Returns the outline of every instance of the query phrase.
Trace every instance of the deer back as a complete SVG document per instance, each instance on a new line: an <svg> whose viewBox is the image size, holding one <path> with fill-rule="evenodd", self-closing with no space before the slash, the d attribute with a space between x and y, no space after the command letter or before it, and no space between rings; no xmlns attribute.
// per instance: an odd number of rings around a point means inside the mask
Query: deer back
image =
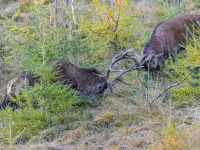
<svg viewBox="0 0 200 150"><path fill-rule="evenodd" d="M151 55L162 57L163 58L157 58L158 61L168 57L170 53L171 54L174 55L180 50L181 45L185 45L190 38L191 38L191 34L194 33L194 29L199 28L200 24L199 25L200 19L200 15L194 14L190 15L187 15L179 16L171 20L163 22L157 25L154 29L150 38L150 39L145 46L143 50L143 54L144 56L142 61L141 62ZM161 64L163 63L157 62L157 64ZM157 66L154 67L157 68ZM164 55L159 55L162 54Z"/></svg>
<svg viewBox="0 0 200 150"><path fill-rule="evenodd" d="M80 91L86 95L89 96L90 99L94 99L96 96L97 95L103 93L107 87L107 81L105 76L97 70L96 69L88 68L83 68L76 66L68 61L65 61L64 60L56 62L56 66L57 78L60 83L66 85L71 85L71 87L76 89Z"/></svg>

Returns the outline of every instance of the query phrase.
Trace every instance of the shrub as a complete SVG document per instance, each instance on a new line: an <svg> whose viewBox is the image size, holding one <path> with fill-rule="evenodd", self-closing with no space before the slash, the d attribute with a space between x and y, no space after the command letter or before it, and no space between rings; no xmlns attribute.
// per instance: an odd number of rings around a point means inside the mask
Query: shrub
<svg viewBox="0 0 200 150"><path fill-rule="evenodd" d="M24 7L28 13L32 13L38 17L32 18L25 18L20 6L14 15L12 19L5 17L0 22L4 31L3 35L5 38L7 46L9 45L6 49L3 47L6 51L4 59L6 63L10 68L10 71L14 72L18 72L22 70L28 71L40 76L41 84L36 84L32 87L27 87L21 90L21 94L17 95L10 99L19 105L21 109L13 111L9 108L0 111L0 117L2 120L2 124L0 140L10 145L19 142L25 142L33 136L38 134L42 130L54 125L67 123L75 121L66 120L69 111L72 107L78 111L80 106L82 108L81 102L85 103L84 98L77 97L77 92L66 86L51 82L55 80L55 74L53 65L55 60L66 59L70 60L71 56L77 57L78 63L84 60L84 57L89 54L94 55L93 50L84 38L82 33L73 33L73 35L70 39L68 30L58 26L56 31L49 27L49 21L47 15L48 15L46 7L32 5L34 6ZM86 65L99 60L99 57L96 57L84 65ZM22 22L15 21L14 17L18 18L22 18Z"/></svg>
<svg viewBox="0 0 200 150"><path fill-rule="evenodd" d="M176 1L164 0L165 1L161 0L157 0L156 2L157 2L158 7L156 12L157 18L158 23L161 22L168 20L177 16L178 14L178 4L177 0ZM183 0L182 2L181 0L180 11L181 15L182 13L183 11L185 14L186 10L185 7L186 3L187 2Z"/></svg>
<svg viewBox="0 0 200 150"><path fill-rule="evenodd" d="M128 47L132 47L133 42L136 38L134 34L134 30L137 24L136 13L132 10L133 4L130 0L117 0L114 5L110 5L104 0L102 1L94 0L91 4L87 10L86 14L81 18L80 24L80 28L84 31L88 33L88 38L92 44L98 45L98 46L102 48L107 49L111 46L110 48L116 50L120 48Z"/></svg>
<svg viewBox="0 0 200 150"><path fill-rule="evenodd" d="M2 119L3 125L0 129L2 134L0 137L6 141L6 139L12 138L15 142L23 139L28 140L34 135L38 134L42 130L55 124L61 124L65 121L65 117L63 116L66 112L72 105L78 101L78 98L76 92L72 90L68 87L58 84L36 84L33 88L28 90L24 89L21 89L21 94L16 96L16 98L11 97L11 100L18 104L21 109L13 111L8 107L7 109L0 111L0 116Z"/></svg>
<svg viewBox="0 0 200 150"><path fill-rule="evenodd" d="M200 38L197 36L200 34L200 30L197 30L197 31L196 35L193 35L193 36L189 43L185 46L185 50L181 52L177 55L177 61L175 64L171 61L166 62L168 67L166 70L172 70L174 71L172 75L171 72L166 71L166 72L170 78L171 81L176 82L181 80L187 77L187 79L182 86L177 87L172 89L171 90L175 99L177 100L184 101L192 101L196 99L198 99L198 95L200 94L199 85L199 69L200 43Z"/></svg>

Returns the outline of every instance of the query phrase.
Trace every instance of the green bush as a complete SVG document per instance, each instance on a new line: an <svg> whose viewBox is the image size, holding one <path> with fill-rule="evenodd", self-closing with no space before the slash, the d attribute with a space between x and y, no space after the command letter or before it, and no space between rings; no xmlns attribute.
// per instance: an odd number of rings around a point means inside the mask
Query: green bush
<svg viewBox="0 0 200 150"><path fill-rule="evenodd" d="M65 114L72 105L76 103L79 99L75 91L69 89L71 88L58 84L35 84L33 88L28 90L24 89L21 89L21 94L16 96L15 98L11 97L11 100L20 106L20 109L14 111L9 108L0 111L0 116L2 119L3 126L0 128L1 132L0 138L5 140L11 138L15 141L24 139L26 140L30 139L33 135L37 135L40 131L55 124L61 124L66 121Z"/></svg>
<svg viewBox="0 0 200 150"><path fill-rule="evenodd" d="M167 20L171 20L169 19L176 17L178 14L178 4L177 0L171 0L173 1L167 0L158 0L156 1L158 6L156 13L157 17L158 24L159 23ZM186 1L184 0L182 0L180 4L181 4L180 7L180 12L181 14L186 13L185 4L186 6Z"/></svg>
<svg viewBox="0 0 200 150"><path fill-rule="evenodd" d="M74 114L78 112L80 107L86 106L90 103L83 98L77 95L77 91L75 91L66 86L53 82L55 80L54 61L63 59L72 61L74 56L76 59L78 64L81 64L85 66L89 66L89 64L93 64L93 66L97 66L99 61L105 58L96 56L95 55L95 46L91 46L86 39L85 34L78 31L72 33L71 38L68 29L58 26L57 26L56 30L49 27L48 10L41 6L32 6L23 8L29 13L33 13L38 17L34 18L29 18L20 22L14 21L14 17L24 17L19 7L12 19L6 17L2 20L0 20L7 47L2 47L1 53L5 51L4 60L10 71L15 73L24 70L40 76L41 83L37 83L32 87L25 87L25 89L21 89L21 93L14 98L13 96L11 100L17 103L20 107L20 109L13 111L12 109L8 108L4 110L0 110L0 116L2 123L0 138L0 140L10 145L21 141L25 142L32 137L37 134L42 130L55 125L68 124L73 122L78 118ZM75 117L71 120L67 120L70 118L68 114L72 108L78 110L71 115ZM26 20L27 26L23 24ZM88 54L92 57L87 58Z"/></svg>
<svg viewBox="0 0 200 150"><path fill-rule="evenodd" d="M85 14L81 18L80 25L80 29L86 32L91 43L95 45L97 45L102 49L107 51L108 50L115 50L115 51L121 48L127 48L132 47L134 42L133 42L136 38L134 31L137 25L137 21L136 15L132 8L133 8L133 2L129 0L120 0L116 1L114 5L109 6L105 0L102 1L94 0L93 1L89 6L87 9Z"/></svg>
<svg viewBox="0 0 200 150"><path fill-rule="evenodd" d="M200 97L198 96L200 93L199 78L200 72L199 73L200 55L200 38L197 36L200 34L200 30L197 30L196 33L190 41L185 47L185 50L184 50L177 55L177 61L175 64L171 61L167 61L166 63L168 67L164 70L174 70L173 73L166 71L166 73L170 78L170 82L178 82L182 80L186 77L187 77L187 80L181 86L171 89L173 95L175 100L182 101L194 101L196 98L196 100Z"/></svg>

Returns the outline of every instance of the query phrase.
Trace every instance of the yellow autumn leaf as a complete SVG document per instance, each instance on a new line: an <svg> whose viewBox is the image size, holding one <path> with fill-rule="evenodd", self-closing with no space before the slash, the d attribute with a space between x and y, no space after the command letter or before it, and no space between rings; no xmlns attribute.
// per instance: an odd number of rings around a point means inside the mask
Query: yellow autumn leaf
<svg viewBox="0 0 200 150"><path fill-rule="evenodd" d="M121 1L122 0L116 0L115 5L118 6L120 5Z"/></svg>
<svg viewBox="0 0 200 150"><path fill-rule="evenodd" d="M117 146L113 146L108 149L110 150L119 150L119 148Z"/></svg>
<svg viewBox="0 0 200 150"><path fill-rule="evenodd" d="M34 0L34 4L37 5L47 5L52 1L48 0Z"/></svg>

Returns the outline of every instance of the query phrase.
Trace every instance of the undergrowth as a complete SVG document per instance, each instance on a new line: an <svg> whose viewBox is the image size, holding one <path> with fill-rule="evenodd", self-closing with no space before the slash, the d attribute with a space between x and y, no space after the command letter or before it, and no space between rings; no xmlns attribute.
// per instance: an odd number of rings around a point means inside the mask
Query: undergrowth
<svg viewBox="0 0 200 150"><path fill-rule="evenodd" d="M186 80L182 85L171 90L175 100L177 101L186 102L192 102L199 99L199 79L199 68L200 70L198 59L199 61L199 51L200 47L199 42L200 40L198 36L200 32L196 28L196 35L193 35L193 36L188 44L184 46L185 50L181 52L177 56L177 61L175 64L171 61L166 62L166 63L168 67L165 67L165 69L166 73L171 81L172 82L177 82L182 80L186 77ZM166 71L169 70L171 71Z"/></svg>
<svg viewBox="0 0 200 150"><path fill-rule="evenodd" d="M6 70L0 69L8 77L10 72L29 71L41 77L41 82L36 84L32 87L26 86L22 89L19 94L10 99L20 106L20 109L13 110L8 107L4 110L0 110L0 142L12 149L14 145L27 143L35 139L36 143L42 139L50 142L54 140L59 141L64 145L78 145L79 148L92 149L102 148L101 146L105 144L107 148L124 149L124 142L128 148L132 149L136 147L143 149L147 147L154 149L178 149L191 148L188 141L186 147L183 143L188 139L183 137L191 134L177 129L178 124L182 124L181 120L173 114L177 107L176 102L193 102L199 98L199 57L200 41L198 36L194 36L192 42L185 46L185 53L178 55L177 63L166 62L166 69L156 72L156 76L143 72L138 75L136 71L123 76L123 80L130 81L131 85L126 86L116 83L114 97L107 93L102 98L92 103L84 97L78 96L78 93L70 88L53 82L55 78L54 66L54 62L62 59L69 60L75 64L87 67L94 67L106 72L107 65L111 62L111 57L116 53L130 47L137 47L141 48L150 37L150 27L143 29L140 20L143 12L133 10L135 2L118 0L111 6L105 1L102 2L94 0L88 5L83 14L75 11L78 19L78 30L73 24L72 18L67 18L71 28L64 28L58 22L54 28L49 23L49 8L41 5L19 6L12 18L4 17L0 21L3 31L1 34L5 37L0 48L1 57L0 64L6 66ZM177 16L178 12L177 1L163 1L157 0L156 15L157 20L153 22L159 23ZM168 91L156 101L154 106L150 108L149 104L163 89L172 84L180 81L189 75L182 85ZM132 64L130 60L119 66L124 69ZM185 10L185 1L181 5L181 15ZM174 69L175 76L168 72L167 69ZM31 13L35 14L35 17L26 17ZM2 82L6 79L1 77ZM16 21L20 19L24 21ZM142 40L137 38L142 37Z"/></svg>

